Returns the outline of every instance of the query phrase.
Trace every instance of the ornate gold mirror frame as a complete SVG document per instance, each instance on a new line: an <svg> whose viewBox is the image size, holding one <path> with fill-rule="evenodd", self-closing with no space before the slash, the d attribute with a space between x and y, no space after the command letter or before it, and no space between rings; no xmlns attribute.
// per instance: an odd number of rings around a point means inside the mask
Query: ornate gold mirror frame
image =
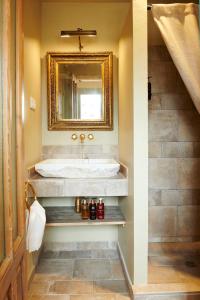
<svg viewBox="0 0 200 300"><path fill-rule="evenodd" d="M48 52L47 55L47 73L48 95L48 130L54 131L67 130L113 130L113 71L112 66L113 56L111 52L93 53L68 53ZM72 64L81 63L97 63L101 64L102 73L103 89L103 118L100 120L58 119L58 66L62 63L68 63Z"/></svg>

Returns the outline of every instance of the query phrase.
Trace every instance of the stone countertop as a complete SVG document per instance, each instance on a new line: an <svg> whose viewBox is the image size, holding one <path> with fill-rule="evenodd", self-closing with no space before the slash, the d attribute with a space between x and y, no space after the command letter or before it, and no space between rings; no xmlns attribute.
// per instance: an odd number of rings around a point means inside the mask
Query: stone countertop
<svg viewBox="0 0 200 300"><path fill-rule="evenodd" d="M33 167L29 169L29 179L30 183L35 187L36 193L38 197L65 197L88 196L128 196L128 171L127 167L120 163L120 171L118 175L110 178L92 178L86 179L78 178L74 179L62 178L46 178L41 176L35 172Z"/></svg>

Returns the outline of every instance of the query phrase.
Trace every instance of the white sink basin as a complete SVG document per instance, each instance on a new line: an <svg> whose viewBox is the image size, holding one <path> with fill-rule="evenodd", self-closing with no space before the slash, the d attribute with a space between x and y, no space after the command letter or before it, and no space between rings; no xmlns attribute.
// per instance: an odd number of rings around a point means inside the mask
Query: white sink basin
<svg viewBox="0 0 200 300"><path fill-rule="evenodd" d="M100 178L111 177L115 176L119 172L120 164L113 159L47 159L35 165L35 169L38 173L44 177L49 177L70 178Z"/></svg>

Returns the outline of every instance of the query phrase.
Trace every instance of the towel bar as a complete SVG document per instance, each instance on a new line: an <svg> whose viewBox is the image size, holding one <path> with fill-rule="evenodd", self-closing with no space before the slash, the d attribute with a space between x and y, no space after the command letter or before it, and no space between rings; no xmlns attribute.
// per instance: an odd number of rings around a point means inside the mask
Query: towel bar
<svg viewBox="0 0 200 300"><path fill-rule="evenodd" d="M29 211L31 205L31 203L30 205L28 198L29 200L29 187L33 195L34 199L33 203L36 199L37 201L37 197L36 192L32 184L28 181L26 181L25 184L25 200L26 206Z"/></svg>

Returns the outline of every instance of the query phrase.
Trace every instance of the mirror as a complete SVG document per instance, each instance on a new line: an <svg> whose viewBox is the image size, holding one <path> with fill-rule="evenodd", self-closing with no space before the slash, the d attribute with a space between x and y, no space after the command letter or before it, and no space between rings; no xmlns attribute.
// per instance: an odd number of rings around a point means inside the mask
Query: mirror
<svg viewBox="0 0 200 300"><path fill-rule="evenodd" d="M85 64L81 63L75 64L63 63L65 64L59 64L58 69L58 118L62 120L63 119L90 120L103 120L103 94L102 75L101 64L97 63Z"/></svg>
<svg viewBox="0 0 200 300"><path fill-rule="evenodd" d="M113 123L112 110L112 53L108 52L102 53L47 53L48 65L48 126L49 130L105 130L112 130Z"/></svg>

